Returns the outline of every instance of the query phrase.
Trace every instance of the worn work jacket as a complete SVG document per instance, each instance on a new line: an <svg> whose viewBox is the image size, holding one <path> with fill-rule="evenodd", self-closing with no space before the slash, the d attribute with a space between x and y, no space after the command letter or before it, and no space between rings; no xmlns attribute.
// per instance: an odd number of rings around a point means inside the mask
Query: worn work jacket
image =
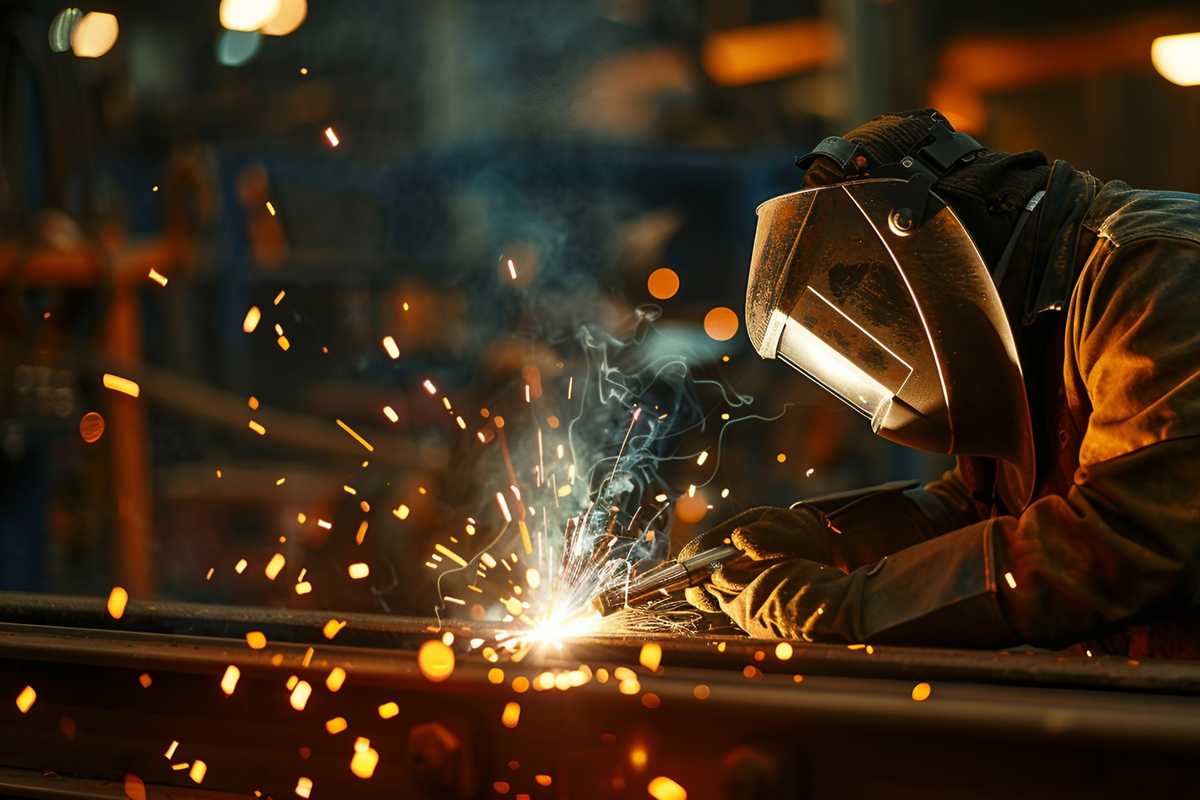
<svg viewBox="0 0 1200 800"><path fill-rule="evenodd" d="M839 534L840 567L868 571L855 633L871 640L915 644L998 647L1025 643L1056 648L1088 640L1089 649L1132 656L1200 656L1200 195L1136 190L1118 181L1105 184L1058 161L1051 171L1045 196L1016 245L1023 269L1013 269L1000 289L1017 341L1034 422L1038 466L1033 500L1023 508L1004 507L999 485L1009 477L990 460L965 457L941 479L918 489L893 485L813 502L829 513Z"/></svg>

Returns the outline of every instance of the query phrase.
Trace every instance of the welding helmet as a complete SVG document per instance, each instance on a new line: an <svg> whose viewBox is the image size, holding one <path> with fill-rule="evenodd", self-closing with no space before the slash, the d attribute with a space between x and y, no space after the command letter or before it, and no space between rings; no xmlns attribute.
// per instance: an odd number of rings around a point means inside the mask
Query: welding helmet
<svg viewBox="0 0 1200 800"><path fill-rule="evenodd" d="M934 452L991 457L1008 464L1001 487L1006 504L1022 508L1031 496L1034 454L1029 408L1014 339L991 275L972 239L952 209L932 189L935 181L983 148L970 137L956 132L934 117L928 142L898 163L871 168L865 176L778 196L760 205L746 298L746 328L760 357L784 361L831 392L868 419L874 432L901 445ZM832 136L798 162L802 166L821 155L851 172L865 161L855 144Z"/></svg>

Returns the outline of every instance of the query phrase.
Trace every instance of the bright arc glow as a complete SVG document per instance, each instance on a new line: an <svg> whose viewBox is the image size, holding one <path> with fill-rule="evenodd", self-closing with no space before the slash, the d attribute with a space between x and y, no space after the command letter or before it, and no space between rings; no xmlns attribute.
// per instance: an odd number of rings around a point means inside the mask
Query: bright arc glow
<svg viewBox="0 0 1200 800"><path fill-rule="evenodd" d="M281 11L281 0L222 0L219 9L219 17L221 25L226 29L245 32L255 31L272 21Z"/></svg>
<svg viewBox="0 0 1200 800"><path fill-rule="evenodd" d="M70 35L71 48L76 57L97 58L107 53L116 43L119 33L119 26L116 16L102 12L89 12L76 24Z"/></svg>
<svg viewBox="0 0 1200 800"><path fill-rule="evenodd" d="M1200 85L1200 32L1157 37L1151 44L1151 62L1158 73L1170 82L1182 86L1193 86Z"/></svg>

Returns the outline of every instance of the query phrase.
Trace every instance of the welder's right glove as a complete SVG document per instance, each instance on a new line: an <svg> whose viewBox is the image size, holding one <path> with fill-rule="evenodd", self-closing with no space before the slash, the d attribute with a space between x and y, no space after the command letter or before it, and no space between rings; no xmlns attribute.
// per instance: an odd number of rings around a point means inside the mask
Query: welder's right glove
<svg viewBox="0 0 1200 800"><path fill-rule="evenodd" d="M800 506L795 509L760 507L748 510L728 520L689 542L679 553L678 559L682 561L708 549L730 543L742 552L742 557L726 564L720 571L722 578L719 584L710 583L686 589L685 595L689 603L700 610L713 613L721 610L721 602L738 593L763 570L784 559L799 558L828 564L832 556L829 528L824 513L812 507Z"/></svg>

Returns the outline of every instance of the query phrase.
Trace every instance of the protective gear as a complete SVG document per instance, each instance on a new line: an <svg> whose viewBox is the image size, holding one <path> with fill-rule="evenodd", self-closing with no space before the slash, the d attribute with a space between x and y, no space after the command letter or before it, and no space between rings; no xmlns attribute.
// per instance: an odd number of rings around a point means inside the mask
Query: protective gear
<svg viewBox="0 0 1200 800"><path fill-rule="evenodd" d="M981 256L955 213L931 190L930 170L908 157L897 178L864 178L780 196L761 204L747 290L746 325L759 356L783 360L869 418L874 432L898 443L935 452L968 454L1000 459L1012 466L1016 480L1005 487L1013 493L1005 499L1022 506L1031 496L1034 467L1033 434L1016 345L1000 299ZM931 129L946 130L936 120Z"/></svg>
<svg viewBox="0 0 1200 800"><path fill-rule="evenodd" d="M682 562L705 550L723 544L731 544L743 552L745 557L727 565L718 572L729 580L742 586L764 567L782 559L801 557L825 562L831 558L829 531L823 515L814 508L787 509L768 507L760 507L745 511L690 541L679 552L678 561ZM710 613L721 610L716 600L705 588L710 583L685 589L685 596L692 605Z"/></svg>
<svg viewBox="0 0 1200 800"><path fill-rule="evenodd" d="M1047 172L1039 165L1021 166L1009 156L983 154L974 165L948 177L967 185L980 160L1015 165L1012 174L990 177L986 202L950 200L964 220L989 214L995 197L1010 196L1021 205L1040 187L1047 193L1013 248L1012 266L999 289L1010 324L1015 327L1036 442L1037 461L1032 502L1015 501L1018 492L1002 490L1012 469L989 458L960 456L956 469L918 491L885 494L858 502L854 515L836 523L849 541L857 532L892 524L901 497L928 522L906 520L898 539L864 537L856 559L873 553L886 560L862 563L845 576L791 559L772 564L739 589L727 582L720 601L746 630L763 635L935 645L996 647L1022 643L1056 647L1086 639L1095 654L1200 657L1200 332L1194 313L1200 254L1200 196L1135 190L1118 181L1105 185L1059 161ZM1011 237L1015 215L1000 237L983 236L998 252ZM825 609L806 632L803 626L822 602Z"/></svg>

